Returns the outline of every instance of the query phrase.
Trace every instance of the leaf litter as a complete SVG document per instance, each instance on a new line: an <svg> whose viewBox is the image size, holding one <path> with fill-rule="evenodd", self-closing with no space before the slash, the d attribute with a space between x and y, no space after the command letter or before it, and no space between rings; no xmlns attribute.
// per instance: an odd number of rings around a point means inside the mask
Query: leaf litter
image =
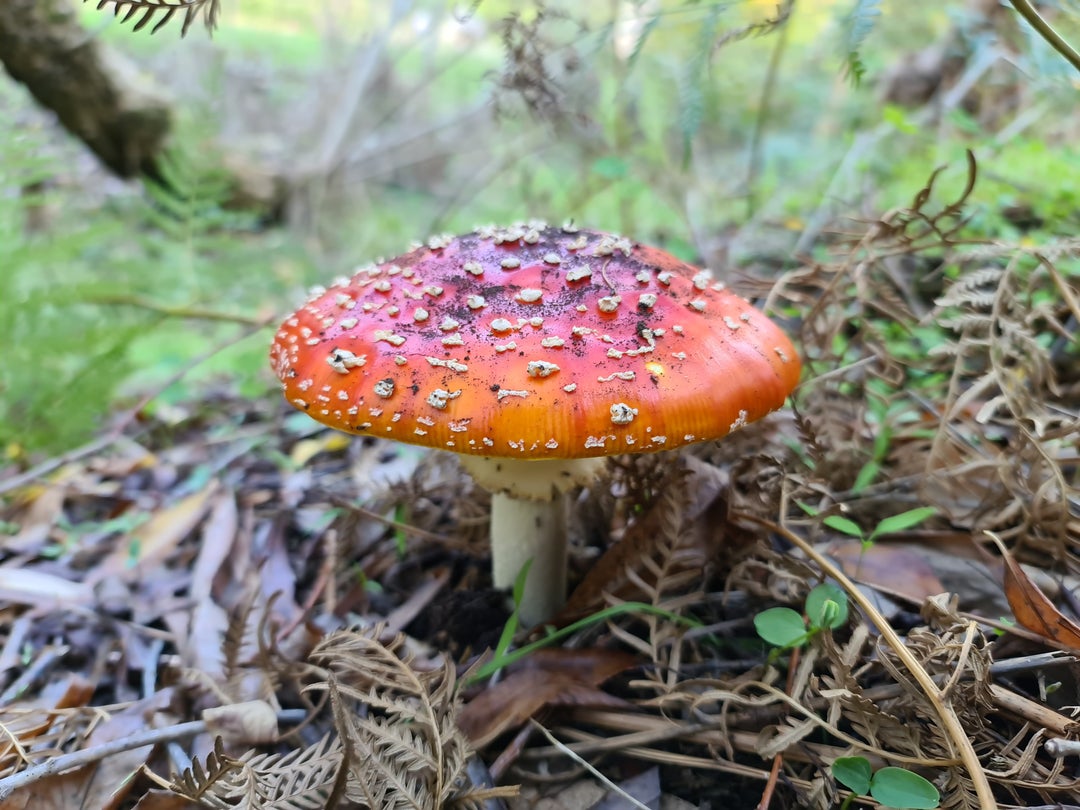
<svg viewBox="0 0 1080 810"><path fill-rule="evenodd" d="M800 263L771 284L745 277L738 286L763 300L798 332L809 374L787 409L720 442L683 452L616 459L606 480L578 493L571 521L575 590L549 630L521 631L513 644L537 643L538 651L503 669L499 640L512 608L488 583L485 493L472 487L449 456L325 432L274 401L251 402L225 396L159 424L150 412L126 420L109 439L39 468L0 472L4 548L0 567L0 807L247 808L590 806L598 801L832 807L847 795L827 769L837 757L865 756L874 768L899 765L935 782L947 807L1068 805L1080 802L1080 785L1060 744L1077 733L1075 657L1080 640L1073 587L1080 543L1080 351L1076 337L1080 239L1041 244L969 243L964 238L964 198L937 204L933 178L911 204L831 237L829 255ZM774 652L754 634L754 616L777 605L801 610L810 588L828 579L844 588L853 606L845 626L816 633L798 650ZM1035 569L1061 585L1048 595L1027 574ZM921 507L936 510L917 525L898 517ZM481 664L498 670L493 679L471 680Z"/></svg>

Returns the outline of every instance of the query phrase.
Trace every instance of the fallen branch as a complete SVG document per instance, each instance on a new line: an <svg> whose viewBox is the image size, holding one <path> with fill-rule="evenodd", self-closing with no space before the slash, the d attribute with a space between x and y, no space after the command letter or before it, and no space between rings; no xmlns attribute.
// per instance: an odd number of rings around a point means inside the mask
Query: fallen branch
<svg viewBox="0 0 1080 810"><path fill-rule="evenodd" d="M179 724L165 728L149 730L83 750L55 757L11 776L0 779L0 801L4 801L17 790L22 789L42 779L70 771L93 764L113 755L145 746L177 741L205 732L208 724L201 720Z"/></svg>

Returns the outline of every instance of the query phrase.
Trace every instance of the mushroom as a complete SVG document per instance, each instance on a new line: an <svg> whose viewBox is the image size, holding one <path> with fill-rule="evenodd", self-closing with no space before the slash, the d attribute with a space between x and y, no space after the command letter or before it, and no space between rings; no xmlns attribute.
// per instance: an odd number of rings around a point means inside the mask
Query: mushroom
<svg viewBox="0 0 1080 810"><path fill-rule="evenodd" d="M660 250L603 232L531 222L504 228L488 226L462 236L440 236L398 258L358 268L354 274L319 290L277 330L270 353L288 401L320 422L348 432L391 439L456 452L477 483L492 493L491 529L494 585L509 588L525 564L531 562L519 615L526 625L549 619L565 600L566 538L563 492L598 476L607 455L660 451L721 437L780 407L799 379L800 362L791 342L769 319L710 275Z"/></svg>

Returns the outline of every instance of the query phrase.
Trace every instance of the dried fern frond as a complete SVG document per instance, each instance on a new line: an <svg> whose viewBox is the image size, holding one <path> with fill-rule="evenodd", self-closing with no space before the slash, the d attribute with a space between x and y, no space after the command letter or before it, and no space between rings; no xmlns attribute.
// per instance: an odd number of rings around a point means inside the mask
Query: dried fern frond
<svg viewBox="0 0 1080 810"><path fill-rule="evenodd" d="M211 808L229 808L237 805L228 804L221 794L230 795L235 780L229 777L241 768L240 761L225 754L222 741L219 737L215 744L215 750L207 756L205 767L198 759L194 759L190 768L186 769L171 785L171 789L176 793L190 800Z"/></svg>
<svg viewBox="0 0 1080 810"><path fill-rule="evenodd" d="M174 792L213 810L317 810L326 806L342 761L342 746L336 737L327 735L314 745L284 754L257 754L250 752L242 758L233 758L224 753L222 741L218 738L214 751L207 758L205 770L197 760L170 786Z"/></svg>
<svg viewBox="0 0 1080 810"><path fill-rule="evenodd" d="M196 18L202 13L205 26L212 33L217 24L217 20L220 9L220 0L98 0L96 8L101 10L112 3L114 16L121 17L122 24L141 14L133 27L134 31L140 31L156 18L159 18L151 30L152 35L163 27L180 11L184 15L180 36L185 36Z"/></svg>
<svg viewBox="0 0 1080 810"><path fill-rule="evenodd" d="M329 693L336 730L342 741L348 770L345 797L373 810L463 807L490 793L469 787L465 772L469 750L465 737L456 725L455 671L450 661L427 671L415 667L413 657L406 651L404 635L382 639L382 628L377 626L360 631L344 631L327 636L313 651L311 659L327 668L326 680L309 688Z"/></svg>

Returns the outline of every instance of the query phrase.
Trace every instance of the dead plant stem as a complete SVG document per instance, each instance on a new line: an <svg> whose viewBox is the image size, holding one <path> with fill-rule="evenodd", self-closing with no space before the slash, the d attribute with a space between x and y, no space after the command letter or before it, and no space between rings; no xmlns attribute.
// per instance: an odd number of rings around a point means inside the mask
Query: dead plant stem
<svg viewBox="0 0 1080 810"><path fill-rule="evenodd" d="M557 739L546 727L534 720L529 722L544 735L552 745L581 766L617 796L639 810L649 810L648 806L644 804L613 782L593 765L576 753L568 746Z"/></svg>
<svg viewBox="0 0 1080 810"><path fill-rule="evenodd" d="M943 692L885 618L855 584L835 565L811 546L806 540L789 530L770 521L740 512L737 517L755 523L779 534L799 549L818 566L825 575L836 581L873 624L923 691L937 714L953 750L969 773L980 807L984 810L997 810L996 800L981 764L969 738L949 700L944 698Z"/></svg>
<svg viewBox="0 0 1080 810"><path fill-rule="evenodd" d="M1041 37L1057 51L1080 72L1080 55L1049 23L1028 0L1010 0L1011 4L1016 10L1036 31Z"/></svg>
<svg viewBox="0 0 1080 810"><path fill-rule="evenodd" d="M175 318L225 322L260 327L268 325L267 319L248 316L195 307L176 306L164 304L145 297L133 295L108 295L89 298L88 303L107 306L128 306Z"/></svg>
<svg viewBox="0 0 1080 810"><path fill-rule="evenodd" d="M760 800L757 806L757 810L768 810L777 783L779 779L781 768L783 764L783 752L779 752L774 756L771 770ZM795 675L799 665L800 647L795 647L791 650L786 683L786 690L790 696L794 689Z"/></svg>
<svg viewBox="0 0 1080 810"><path fill-rule="evenodd" d="M787 7L787 20L781 27L771 52L764 82L759 100L758 114L755 118L750 147L746 182L748 218L753 218L757 205L757 196L756 185L763 161L763 146L765 133L768 126L777 82L783 57L785 53L788 40L788 33L791 27L790 16L795 0L791 0ZM778 18L783 14L778 10Z"/></svg>

